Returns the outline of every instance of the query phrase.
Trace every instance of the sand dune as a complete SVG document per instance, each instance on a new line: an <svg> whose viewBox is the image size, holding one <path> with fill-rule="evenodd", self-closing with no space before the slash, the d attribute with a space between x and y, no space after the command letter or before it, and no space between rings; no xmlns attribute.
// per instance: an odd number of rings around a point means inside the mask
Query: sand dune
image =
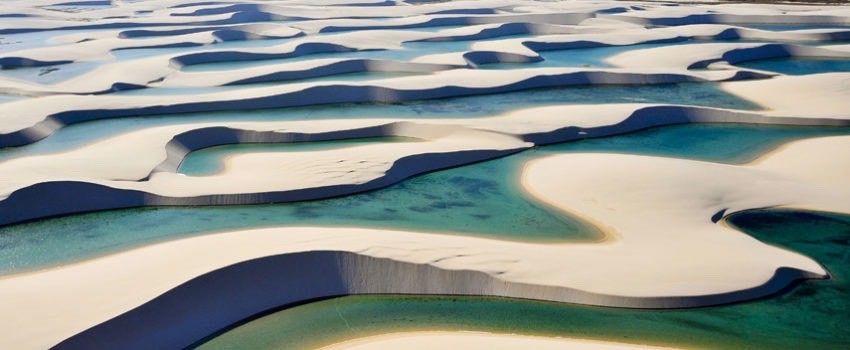
<svg viewBox="0 0 850 350"><path fill-rule="evenodd" d="M231 205L303 201L348 195L384 187L423 173L497 158L541 145L623 134L651 127L689 123L744 123L795 126L850 126L849 73L837 67L820 74L793 75L745 67L747 62L775 59L842 62L850 58L850 9L846 6L655 3L651 2L490 0L463 1L375 0L210 2L206 1L96 1L12 0L0 8L0 152L8 152L0 162L0 226L82 212L146 206ZM537 158L524 165L520 187L555 210L586 220L605 233L604 241L585 243L533 243L432 232L351 227L289 226L208 234L153 244L47 269L0 276L0 348L184 348L268 310L322 298L356 294L432 294L498 296L626 308L687 308L747 301L778 294L802 279L829 279L827 268L805 255L763 243L724 224L728 215L762 207L850 213L850 136L795 140L748 164L732 165L672 158L604 153L566 153ZM673 103L612 103L517 106L486 115L423 112L421 116L345 114L354 102L366 106L560 87L665 86L672 84L716 84L725 93L759 105L759 111ZM481 333L393 334L336 344L334 348L463 347L646 348L630 344ZM181 174L179 165L194 151L221 145L312 143L376 137L404 137L404 142L380 142L307 151L252 152L229 157L222 171L200 177ZM38 142L82 123L104 127L75 141L71 135L49 150L39 150ZM321 105L340 111L334 117L289 116L291 108ZM120 118L154 120L144 126L109 129L107 122ZM271 109L279 113L263 119L242 118L236 111ZM231 112L232 120L211 117L218 112ZM451 109L476 108L459 102Z"/></svg>
<svg viewBox="0 0 850 350"><path fill-rule="evenodd" d="M799 278L823 278L828 274L817 262L796 253L770 246L720 224L722 216L750 208L781 206L848 213L846 184L834 182L831 177L803 176L797 170L800 160L821 155L816 146L827 141L815 139L793 144L750 165L738 166L641 156L602 154L574 154L537 159L528 165L522 179L530 192L548 203L597 223L607 233L607 241L587 244L531 244L427 233L345 228L283 228L224 233L168 242L58 268L1 279L2 303L27 310L33 330L49 330L57 338L20 333L7 341L20 342L36 339L44 345L90 328L67 341L63 346L133 346L137 339L167 347L184 346L217 329L271 307L325 296L366 293L462 294L506 296L624 307L688 307L732 302L773 294ZM811 174L830 173L846 168L849 157L837 153L831 162L808 163ZM216 316L197 311L206 308L201 300L217 305ZM137 329L139 323L157 323L161 330ZM194 299L193 304L174 310L174 301ZM848 144L849 137L829 138L831 144ZM2 322L21 325L22 320L11 315ZM229 247L227 254L220 254L215 247ZM785 166L774 166L770 159L779 159ZM105 295L123 295L121 299L104 299ZM308 273L296 266L313 266ZM255 287L248 280L265 281ZM51 293L42 289L47 285L54 286ZM205 318L203 327L195 320ZM562 269L580 265L582 269Z"/></svg>

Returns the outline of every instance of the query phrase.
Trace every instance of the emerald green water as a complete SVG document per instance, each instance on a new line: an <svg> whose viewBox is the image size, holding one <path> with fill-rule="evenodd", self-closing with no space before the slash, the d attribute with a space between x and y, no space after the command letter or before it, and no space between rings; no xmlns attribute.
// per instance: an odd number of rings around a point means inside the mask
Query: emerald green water
<svg viewBox="0 0 850 350"><path fill-rule="evenodd" d="M808 137L850 134L850 128L819 128L721 124L709 125L691 124L650 129L624 135L544 146L506 157L417 176L380 190L330 199L269 205L217 207L165 207L124 209L52 218L22 224L0 227L0 274L37 269L115 252L155 242L218 231L288 225L356 226L368 227L452 232L506 239L542 241L585 241L600 238L597 231L572 217L553 211L529 198L519 186L518 179L522 164L533 158L561 152L613 152L645 154L734 163L747 161L788 141Z"/></svg>
<svg viewBox="0 0 850 350"><path fill-rule="evenodd" d="M417 142L416 138L396 137L377 137L317 142L306 142L261 144L241 144L225 145L206 148L191 152L183 160L178 168L178 172L192 176L200 176L218 173L225 168L225 160L230 157L242 154L265 152L287 152L328 150L370 144L405 142Z"/></svg>
<svg viewBox="0 0 850 350"><path fill-rule="evenodd" d="M237 327L202 345L200 349L309 349L349 339L390 332L430 330L458 330L600 339L631 343L681 346L688 348L733 349L847 349L850 345L850 312L850 216L785 210L755 210L733 215L728 221L743 231L765 242L789 248L809 256L825 265L835 278L828 281L805 281L789 292L773 298L723 306L681 310L643 310L594 307L503 298L435 296L350 296L311 303L271 314Z"/></svg>

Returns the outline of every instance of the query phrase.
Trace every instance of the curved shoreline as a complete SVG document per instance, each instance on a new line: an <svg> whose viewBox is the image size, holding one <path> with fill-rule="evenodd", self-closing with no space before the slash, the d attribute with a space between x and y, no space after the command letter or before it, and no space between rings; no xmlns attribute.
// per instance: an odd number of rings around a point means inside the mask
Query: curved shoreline
<svg viewBox="0 0 850 350"><path fill-rule="evenodd" d="M22 177L17 187L7 188L8 196L0 201L0 224L10 224L51 216L109 209L163 205L200 205L255 204L298 201L331 197L385 187L417 174L494 158L521 151L533 146L627 133L651 127L687 123L763 123L796 125L843 126L850 125L850 120L829 118L798 118L702 107L655 105L611 105L605 113L597 111L595 120L563 120L561 113L584 113L590 109L582 106L544 107L512 112L495 118L434 121L395 121L371 120L349 122L349 130L320 131L323 127L311 127L312 132L263 130L276 124L257 124L252 131L251 124L239 126L167 127L162 130L175 130L173 135L165 145L163 155L151 155L150 170L143 174L137 170L120 176L114 168L106 178L94 174L84 177ZM189 152L211 146L249 142L273 142L320 141L381 136L402 136L431 140L433 145L419 144L416 149L397 154L372 147L381 156L372 158L385 162L392 161L390 166L376 164L363 170L361 175L342 181L330 179L285 184L278 181L264 185L234 188L243 171L196 178L176 176L175 170ZM527 125L525 130L505 130L503 120L517 120L537 117L537 122ZM250 166L255 171L270 172L266 177L279 172L267 168L266 162L275 158L265 154L267 161ZM365 158L355 155L347 156L335 155L346 162ZM38 200L48 193L55 200L48 204ZM328 163L327 156L312 155L318 161ZM199 187L203 183L214 184L212 190ZM115 152L116 143L109 141L109 152ZM313 124L331 125L335 121L329 120ZM328 164L328 171L341 166ZM149 136L139 142L152 142ZM323 174L312 172L314 177Z"/></svg>
<svg viewBox="0 0 850 350"><path fill-rule="evenodd" d="M789 270L780 271L770 282L753 290L704 297L634 298L596 295L569 288L515 283L479 271L444 269L431 264L413 264L393 259L379 258L342 251L311 251L251 259L205 273L123 314L75 335L56 345L57 349L66 349L101 347L142 348L154 344L159 347L184 347L251 315L283 305L323 297L359 294L418 294L493 295L622 307L658 308L704 306L767 295L782 289L794 279L816 277ZM155 251L158 247L175 244L170 242L141 249ZM117 256L102 258L103 264L127 253L122 253ZM139 324L156 325L157 329L139 328ZM196 247L199 239L189 239L181 241L194 241ZM74 265L93 265L91 261ZM309 271L297 266L311 266ZM182 300L194 300L189 305ZM181 246L191 242L178 242ZM317 273L324 278L315 279Z"/></svg>
<svg viewBox="0 0 850 350"><path fill-rule="evenodd" d="M7 235L8 253L0 262L0 274L30 271L129 249L144 245L136 237L150 243L200 234L205 230L218 231L287 225L353 226L410 230L423 230L502 239L512 241L559 243L564 242L592 242L604 238L594 230L584 230L585 224L563 226L547 219L558 218L557 222L571 222L576 218L531 197L522 187L521 176L524 160L546 154L565 152L609 152L653 155L732 164L745 164L778 149L780 145L790 141L850 133L847 128L814 128L818 132L803 134L796 127L766 127L789 137L769 141L772 147L758 147L762 127L755 125L739 126L690 124L643 131L628 135L581 141L574 143L542 147L496 160L449 169L419 176L388 188L334 199L275 205L228 207L154 207L74 215L0 228L0 236ZM722 135L736 135L748 138L747 144L726 145L720 148L738 151L717 153L696 145L715 145L717 140L734 141ZM691 145L683 144L683 148L663 149L653 153L653 147L641 148L641 144L658 140L663 144L696 136ZM492 218L476 220L468 226L461 219L482 212L493 214ZM62 246L69 250L81 249L78 254L68 255L55 250ZM495 188L487 184L488 194L480 193L480 185L500 182ZM69 233L61 235L54 231L58 226ZM85 236L103 236L97 241L87 240ZM461 207L453 207L451 202L462 199ZM154 221L163 226L154 229L148 225ZM743 158L731 155L740 152L750 155ZM477 205L466 207L466 201L476 201ZM453 191L462 191L461 197L454 197ZM736 130L750 130L741 136ZM612 141L618 145L613 148L607 147ZM27 244L32 238L41 243ZM398 207L386 203L405 203ZM33 254L45 254L46 260ZM532 208L537 215L524 211ZM113 231L120 227L125 234ZM390 220L374 221L376 217ZM436 186L429 192L427 185ZM516 206L510 202L528 204ZM453 179L464 179L460 184ZM208 216L212 221L202 220Z"/></svg>
<svg viewBox="0 0 850 350"><path fill-rule="evenodd" d="M65 125L100 119L134 116L247 109L246 110L342 103L375 102L388 103L507 92L539 88L587 85L589 81L597 81L606 84L658 84L688 82L720 81L734 79L737 72L719 72L720 76L704 78L687 72L673 73L646 73L612 70L585 71L568 68L538 68L515 71L457 70L439 72L434 75L388 79L373 84L305 83L273 87L248 88L250 97L233 98L232 93L224 92L198 95L172 96L51 96L31 101L14 101L0 105L0 108L12 108L29 112L15 117L0 135L0 146L8 147L28 144L46 137ZM46 107L47 100L69 106L85 105L79 109L57 108L51 103ZM463 79L466 84L446 84L445 81L456 81ZM39 101L32 111L25 108Z"/></svg>
<svg viewBox="0 0 850 350"><path fill-rule="evenodd" d="M0 172L0 226L67 213L142 206L248 204L335 197L384 187L415 175L517 153L539 145L627 133L655 126L691 123L742 123L850 126L849 72L794 76L733 66L736 62L775 57L850 57L850 45L828 45L850 38L850 7L727 4L691 5L604 1L574 2L510 0L443 1L419 0L327 0L320 7L307 1L222 3L200 0L130 2L47 0L12 0L0 7L1 30L0 93L34 97L0 103L0 148L33 144L67 125L123 117L139 117L70 130L44 146L5 152ZM193 231L206 234L147 244L50 268L0 276L0 338L0 349L184 348L268 310L328 297L373 294L491 296L632 309L683 309L732 303L774 296L807 279L830 279L827 265L812 259L843 253L846 237L824 233L823 252L797 246L800 253L764 242L734 225L737 212L776 207L850 214L850 135L793 141L747 164L724 164L662 156L566 152L533 159L521 168L521 188L548 209L571 214L602 229L605 239L594 242L531 242L436 232L346 227L284 225L209 233L246 212L235 211ZM293 116L289 108L234 118L235 112L156 121L148 116L353 103L393 103L566 86L651 85L700 83L699 88L654 87L650 93L599 89L562 98L560 89L540 100L523 93L509 98L451 100L442 105L414 104L415 119L392 114L404 108L385 108L379 120L372 105L330 116L314 117L315 107ZM230 157L225 171L207 176L186 176L176 171L189 152L214 145L347 139L367 136L412 136L423 142L381 143L310 152L250 152ZM68 238L41 245L0 236L0 245L14 257L56 248L79 258L73 249L94 242L102 246L142 233L123 227L119 239L87 231L84 224L41 237L78 231ZM430 190L433 207L457 212L463 224L518 208L510 205L472 207L468 202L443 201ZM841 24L838 28L756 29L722 23ZM813 305L826 305L845 292L843 283L822 288ZM404 215L402 199L393 198L369 208ZM726 332L728 325L705 324L683 317L680 323L712 332ZM473 341L505 345L519 338L481 334ZM518 217L535 223L536 216L507 216L476 224L496 226ZM132 217L164 237L152 216ZM426 346L426 341L387 337L378 340ZM484 194L486 176L464 182ZM447 118L449 109L484 118ZM699 98L729 108L695 107ZM544 54L540 52L595 47L602 49ZM541 101L559 106L520 109ZM223 63L194 70L181 67L207 63ZM521 346L552 340L522 338ZM119 89L162 89L121 94ZM662 101L666 103L609 103L614 101ZM794 291L815 294L807 283ZM333 77L350 72L367 72L357 77ZM538 225L504 230L529 232ZM483 108L488 102L513 108ZM729 96L712 90L716 82ZM837 277L846 272L830 264ZM33 234L24 227L14 235ZM754 215L749 222L771 217ZM489 63L521 63L488 67Z"/></svg>
<svg viewBox="0 0 850 350"><path fill-rule="evenodd" d="M170 347L189 344L233 323L267 309L316 297L355 294L426 294L493 295L633 308L678 308L721 304L772 295L800 278L824 278L827 274L818 263L792 252L769 246L747 236L712 223L699 212L700 224L690 223L692 230L688 235L632 229L618 221L618 217L605 218L619 234L605 243L545 245L399 231L327 228L285 228L231 232L171 241L32 274L16 275L0 279L0 284L21 286L62 285L61 292L75 297L76 301L68 305L65 297L54 300L43 290L30 311L36 323L55 322L71 334L89 329L63 342L59 348L87 348L98 342L128 342L127 346L138 346L133 334L145 338L145 343ZM642 164L651 161L700 165L693 172L706 174L704 167L716 168L711 173L740 182L739 176L765 176L744 166L735 167L680 160L655 160L651 157L596 154L547 157L536 161L524 177L532 172L531 190L556 184L537 182L534 172L553 173L539 165L559 166L558 159L621 157L615 164L631 166L625 159L640 160L641 169L663 169ZM15 293L29 293L26 288L11 290L0 287L0 301L26 307ZM137 325L150 321L171 331L157 340ZM86 309L89 302L99 303L98 312L60 314L69 307ZM645 249L661 238L671 249L661 252ZM154 257L175 257L187 263L175 267L167 260L150 260ZM560 207L571 208L550 192L542 195ZM129 296L120 301L110 299L105 306L101 293ZM824 140L816 139L797 142L803 151ZM204 247L231 246L228 256ZM103 286L96 292L73 292L91 285ZM655 210L665 214L664 203L652 201ZM175 301L190 299L196 302L175 308ZM724 266L709 256L722 252ZM703 273L712 276L709 283L698 284ZM830 203L830 195L820 197L821 206ZM561 191L567 190L569 180L556 186ZM687 204L672 203L673 208L691 207ZM565 271L562 266L582 266ZM295 266L313 266L310 271ZM735 208L736 203L718 205ZM172 331L183 336L174 339ZM318 269L323 278L315 279ZM210 307L199 304L206 299ZM670 260L679 262L671 267Z"/></svg>

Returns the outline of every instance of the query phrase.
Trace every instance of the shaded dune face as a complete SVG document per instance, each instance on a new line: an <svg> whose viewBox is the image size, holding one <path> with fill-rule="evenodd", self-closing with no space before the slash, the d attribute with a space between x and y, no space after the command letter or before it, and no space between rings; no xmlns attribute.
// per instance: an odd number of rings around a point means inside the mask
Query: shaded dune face
<svg viewBox="0 0 850 350"><path fill-rule="evenodd" d="M806 279L829 279L830 273L817 260L757 240L726 224L725 217L753 209L778 207L849 214L846 174L850 171L850 105L846 97L850 13L845 7L741 4L677 5L612 2L460 1L334 1L318 5L303 1L227 2L44 1L9 1L0 13L0 226L11 226L62 215L139 207L224 206L312 201L350 196L391 186L430 172L536 152L539 146L593 139L610 140L610 145L585 152L548 150L515 165L514 196L490 196L525 202L585 224L598 241L540 242L513 233L508 240L427 229L323 227L319 221L226 232L201 232L189 238L166 237L116 249L103 257L71 252L59 267L28 263L38 257L14 257L40 269L0 277L0 308L10 311L0 321L0 348L180 348L192 346L264 312L334 296L374 294L495 296L621 308L691 308L740 302L773 296ZM692 123L781 125L798 131L814 125L828 131L799 134L793 141L743 164L727 164L745 158L731 153L725 163L652 154L620 154L616 137L650 128ZM196 150L266 144L221 157L218 171L189 175L179 169ZM481 106L501 96L532 96L538 92L547 96L608 93L612 99L581 103L577 97L546 97L540 105ZM687 101L628 91L688 86ZM43 244L0 234L0 251L21 244ZM469 206L463 201L439 201L438 207ZM476 213L479 219L500 213Z"/></svg>

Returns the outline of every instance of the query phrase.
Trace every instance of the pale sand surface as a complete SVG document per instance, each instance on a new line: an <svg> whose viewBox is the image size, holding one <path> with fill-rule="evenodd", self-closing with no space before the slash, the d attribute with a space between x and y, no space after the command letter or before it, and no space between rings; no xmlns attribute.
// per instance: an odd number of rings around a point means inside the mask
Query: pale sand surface
<svg viewBox="0 0 850 350"><path fill-rule="evenodd" d="M121 6L71 13L38 7L56 4L57 0L4 1L1 31L77 30L37 46L8 42L1 56L16 66L45 61L95 62L96 67L69 79L47 84L7 76L0 78L0 93L38 97L0 104L0 134L23 135L29 143L47 136L64 125L58 117L104 118L134 115L149 107L164 113L265 108L330 102L387 102L572 84L657 84L678 82L722 82L723 90L762 105L767 111L742 111L644 104L538 107L478 119L404 120L403 119L199 123L148 128L89 143L67 151L15 158L0 163L0 201L15 192L50 182L79 181L143 193L143 205L163 204L169 197L250 196L274 191L306 191L312 196L346 195L340 188L487 159L543 143L602 136L673 122L752 122L808 125L848 125L850 73L773 77L763 72L751 72L724 60L771 58L777 50L793 57L850 57L846 45L812 47L783 42L842 39L842 29L812 29L776 33L736 26L736 23L850 24L850 7L751 4L671 5L613 1L542 2L519 0L396 3L394 6L351 6L375 1L335 1L319 9L308 1L269 2L232 11L193 0L117 2ZM365 273L345 281L349 294L397 292L492 295L636 308L700 306L763 297L785 287L795 278L825 278L829 273L812 258L771 246L723 225L722 216L752 208L784 207L850 214L850 136L793 142L747 165L738 166L630 154L560 154L531 161L521 175L524 189L554 207L597 224L606 234L605 241L581 244L535 244L425 232L382 230L366 228L282 227L228 232L170 241L36 272L0 277L0 349L45 349L151 300L198 276L253 259L289 253L332 251L388 260L405 266L388 272L364 262ZM265 136L293 135L324 140L369 136L410 136L422 142L357 146L317 152L264 152L230 158L224 173L194 178L175 173L178 163L189 150L174 138L191 131L203 137L230 137L241 132ZM424 54L404 62L383 59L287 62L200 74L180 64L225 61L240 58L353 50L401 50L409 40L451 40L503 29L501 23L522 25L536 39L504 38L472 43L468 51ZM633 348L638 345L480 333L397 334L348 343L353 348L433 348L438 346L512 348ZM481 64L539 61L542 51L585 46L636 45L661 41L721 38L732 33L742 38L784 43L700 43L623 51L605 61L615 67L518 68L503 71L476 69ZM352 71L399 71L420 74L349 82L310 81L239 88L214 93L174 93L161 96L91 95L124 86L209 88L270 74L332 74L335 65L352 65ZM146 58L110 61L124 49L167 45L206 45L187 56L185 51ZM211 44L221 43L220 29L250 40L307 34L275 45L236 45L234 50ZM196 26L197 32L126 39L123 27L164 31ZM439 269L436 279L409 280L410 270L423 266ZM463 284L445 276L479 270L484 277ZM444 19L464 28L410 30ZM260 24L236 16L286 19L286 25ZM36 211L56 205L52 198L29 199ZM341 88L363 101L336 101ZM393 164L414 158L416 166L394 169ZM221 320L226 326L251 314ZM198 293L215 298L219 290L205 290ZM47 210L28 219L61 213ZM239 142L251 141L250 135L233 137Z"/></svg>
<svg viewBox="0 0 850 350"><path fill-rule="evenodd" d="M803 114L815 117L830 117L846 119L850 118L850 101L847 97L850 93L850 73L825 73L812 75L792 76L781 76L766 80L747 81L723 83L721 85L724 90L755 102L769 109L771 114Z"/></svg>
<svg viewBox="0 0 850 350"><path fill-rule="evenodd" d="M323 350L362 350L407 349L473 349L484 348L494 350L523 349L581 349L604 350L651 349L671 349L659 347L569 338L556 338L474 332L410 332L408 333L394 333L351 340L321 348Z"/></svg>
<svg viewBox="0 0 850 350"><path fill-rule="evenodd" d="M327 120L276 122L186 124L143 129L123 134L67 151L13 159L0 163L1 168L16 176L6 176L0 181L2 192L6 195L23 186L44 181L69 180L82 180L142 190L147 186L160 187L163 194L182 195L185 187L166 184L176 181L191 186L190 181L209 181L213 180L195 177L188 179L169 172L159 173L151 182L129 183L125 180L136 180L146 177L167 159L166 144L177 135L192 130L222 126L246 130L316 134L359 129L387 125L387 131L372 136L389 135L415 137L432 142L385 146L368 146L369 152L361 152L355 149L345 156L338 151L269 153L246 156L266 158L297 157L299 161L289 160L284 167L274 163L254 162L248 167L228 167L230 171L211 178L224 179L239 171L248 171L258 175L280 176L283 170L289 172L302 167L304 172L312 168L317 176L325 171L310 166L309 158L326 159L330 162L341 160L361 161L365 157L383 159L375 174L353 177L354 172L339 180L357 183L381 176L390 164L401 156L419 153L469 149L507 149L529 146L518 139L504 134L523 135L548 132L569 126L592 128L620 123L636 110L649 105L625 105L599 106L561 106L524 109L489 118L431 120L377 119ZM311 183L291 184L285 181L263 186L256 184L261 189L305 188L327 185L319 177L307 176L297 180ZM122 162L128 152L134 153L134 162ZM227 187L207 187L207 193L214 193ZM244 186L240 182L230 181L228 183Z"/></svg>
<svg viewBox="0 0 850 350"><path fill-rule="evenodd" d="M403 158L432 154L459 154L465 151L489 151L475 156L462 156L469 160L481 160L533 146L523 139L556 142L591 136L602 136L627 132L650 126L687 122L737 122L827 125L842 125L846 116L840 111L847 100L842 97L839 84L815 84L824 106L833 106L834 113L826 113L818 118L810 117L798 110L766 114L707 108L682 107L680 112L671 112L663 105L641 104L573 105L526 108L491 117L429 120L423 119L336 119L270 122L229 122L182 124L135 130L69 150L10 159L0 163L0 171L10 175L0 178L0 196L5 197L17 190L48 181L77 181L105 185L116 189L138 190L166 197L188 197L202 195L252 193L328 187L343 184L361 184L386 176L394 163ZM192 131L210 130L210 137L216 137L214 130L221 127L262 133L285 135L289 133L319 140L372 136L404 136L429 141L388 145L374 145L320 152L273 152L245 155L231 159L226 171L211 176L189 177L174 172L184 153L191 151L171 142L176 136ZM123 162L127 154L133 154L134 162ZM827 83L844 81L839 79L824 79ZM173 151L181 155L168 158ZM651 113L654 108L664 112ZM280 136L283 142L291 138ZM840 79L847 75L835 74ZM364 134L363 129L374 129Z"/></svg>
<svg viewBox="0 0 850 350"><path fill-rule="evenodd" d="M536 77L553 77L558 80L544 80L540 85L528 83L528 87L565 86L572 84L587 84L585 80L590 79L596 84L640 84L697 81L722 81L734 76L736 71L688 71L683 68L667 70L648 69L587 69L564 67L544 67L507 70L490 70L458 69L436 72L432 74L393 78L374 81L356 81L337 83L331 81L319 82L299 82L290 84L257 86L242 89L219 92L196 94L152 96L80 95L55 95L0 104L0 133L12 133L22 131L36 135L42 132L39 128L40 123L58 114L83 110L115 110L126 111L117 115L134 115L136 109L154 106L177 106L179 111L189 112L206 110L212 101L219 103L230 103L234 107L222 109L255 108L252 99L276 99L268 107L282 107L337 102L368 102L365 98L361 101L351 98L356 100L334 100L335 96L327 96L328 92L307 97L296 94L312 88L318 88L333 91L339 86L351 87L354 91L361 91L369 97L382 102L394 102L400 100L399 95L412 92L420 94L420 99L453 95L443 91L457 87L480 91L477 93L497 92L502 88L519 84ZM136 72L142 72L150 66L141 65ZM151 69L161 69L155 66ZM387 91L375 90L379 88Z"/></svg>
<svg viewBox="0 0 850 350"><path fill-rule="evenodd" d="M307 69L322 70L322 63L353 61L357 59L322 59L264 64L255 67L229 68L216 74L182 71L179 64L172 60L187 56L199 56L233 52L257 54L278 54L291 53L304 44L332 44L348 50L403 50L403 42L461 37L494 28L493 23L434 32L423 32L407 30L385 30L356 32L330 33L318 40L310 36L299 37L268 47L252 47L226 50L209 47L193 48L191 53L165 53L151 57L113 61L108 60L112 51L124 48L139 48L188 43L208 44L216 40L208 31L183 35L135 39L132 44L124 43L125 39L118 39L119 31L99 33L106 38L12 51L10 55L43 61L73 60L78 61L106 60L97 67L72 78L49 84L44 84L0 76L1 90L19 94L86 93L108 90L116 82L152 87L217 86L273 73L301 71ZM711 25L707 24L653 29L627 27L617 31L617 36L610 33L575 33L582 27L554 26L536 29L545 34L530 38L521 39L505 38L470 43L470 50L449 53L427 54L411 59L411 63L426 63L434 66L401 68L390 62L373 62L365 69L423 70L430 71L466 67L476 59L470 53L495 52L522 56L530 59L539 58L539 53L525 45L529 43L541 48L557 49L588 42L595 46L630 45L666 40L682 40L686 38L706 39L718 36L727 31L734 30L743 38L754 40L800 41L827 40L835 30L819 29L800 32L771 32L725 25ZM694 42L687 45L628 51L605 60L614 66L633 68L662 68L672 73L691 64L708 59L716 59L725 53L737 49L764 46L766 43L716 43ZM789 44L784 46L795 56L830 56L847 57L847 53L829 51L828 47L808 47ZM241 26L230 29L254 35L270 35L290 37L301 33L296 29L282 26L269 33L269 27ZM80 39L78 35L65 40Z"/></svg>

